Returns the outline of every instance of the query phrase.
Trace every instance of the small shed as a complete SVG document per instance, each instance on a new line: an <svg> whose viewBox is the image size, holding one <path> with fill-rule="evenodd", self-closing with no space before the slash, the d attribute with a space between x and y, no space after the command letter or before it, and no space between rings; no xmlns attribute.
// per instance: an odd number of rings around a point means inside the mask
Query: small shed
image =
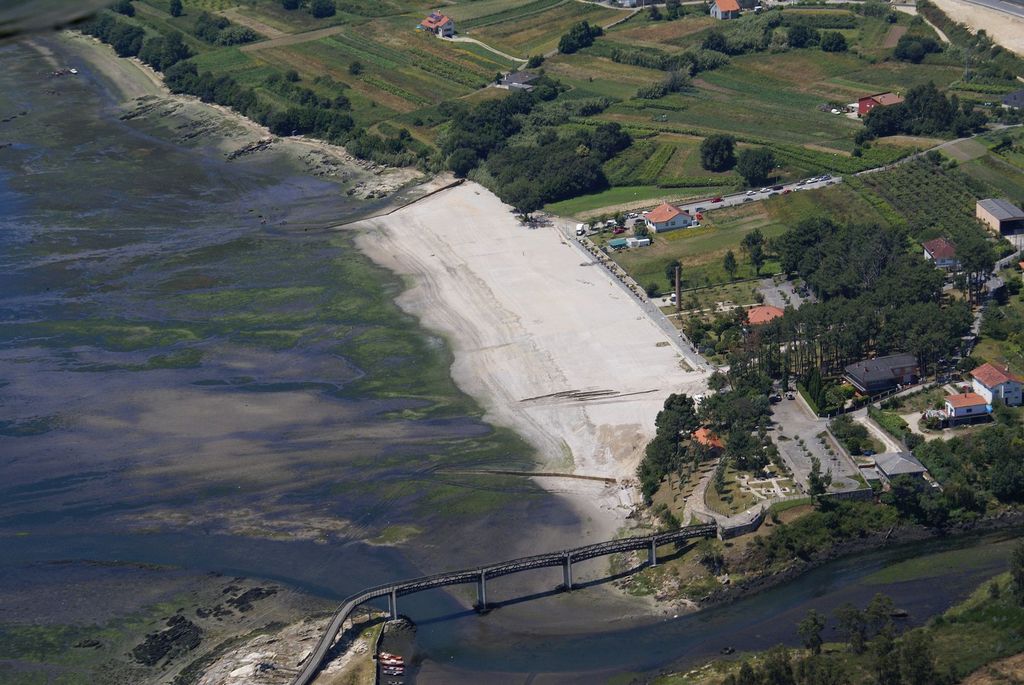
<svg viewBox="0 0 1024 685"><path fill-rule="evenodd" d="M538 74L525 71L515 71L506 75L499 81L498 86L509 90L524 90L529 91L534 89L533 82L540 78Z"/></svg>
<svg viewBox="0 0 1024 685"><path fill-rule="evenodd" d="M648 238L631 237L626 239L627 246L631 248L648 246L651 244L651 240Z"/></svg>
<svg viewBox="0 0 1024 685"><path fill-rule="evenodd" d="M617 250L620 249L624 249L628 246L628 242L626 238L617 238L610 240L607 244L608 248Z"/></svg>

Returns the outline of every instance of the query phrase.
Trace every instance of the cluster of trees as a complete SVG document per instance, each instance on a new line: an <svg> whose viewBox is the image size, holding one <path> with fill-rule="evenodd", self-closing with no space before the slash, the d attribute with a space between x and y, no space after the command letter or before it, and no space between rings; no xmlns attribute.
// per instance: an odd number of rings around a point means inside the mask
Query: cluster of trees
<svg viewBox="0 0 1024 685"><path fill-rule="evenodd" d="M949 135L964 136L983 129L988 120L984 112L975 108L968 100L961 103L955 95L948 98L939 91L932 82L909 88L903 102L883 107L875 107L865 118L865 128L857 135L857 142L862 143L874 137L902 134L919 135Z"/></svg>
<svg viewBox="0 0 1024 685"><path fill-rule="evenodd" d="M774 242L784 271L799 275L819 299L763 327L749 352L757 358L756 363L773 375L792 372L801 378L815 368L827 373L866 356L867 352L909 352L915 354L924 368L955 352L971 324L970 310L965 303L942 304L940 295L944 277L918 254L907 251L905 234L872 224L838 224L824 217L800 221Z"/></svg>
<svg viewBox="0 0 1024 685"><path fill-rule="evenodd" d="M732 136L725 134L715 134L705 138L700 145L701 164L704 169L716 172L726 171L734 167L736 163L735 150L735 140Z"/></svg>
<svg viewBox="0 0 1024 685"><path fill-rule="evenodd" d="M656 5L651 5L648 10L649 19L653 21L660 21L665 20L672 21L683 17L686 13L681 3L681 0L666 0L664 15Z"/></svg>
<svg viewBox="0 0 1024 685"><path fill-rule="evenodd" d="M787 34L787 42L789 47L798 49L808 47L819 46L822 51L829 52L845 52L848 48L847 42L844 35L837 31L830 31L820 32L816 29L803 24L796 24L789 27Z"/></svg>
<svg viewBox="0 0 1024 685"><path fill-rule="evenodd" d="M585 21L582 21L575 24L570 28L569 32L561 36L558 46L559 53L568 54L574 53L581 49L592 45L595 39L603 34L603 30L600 26L592 25Z"/></svg>
<svg viewBox="0 0 1024 685"><path fill-rule="evenodd" d="M592 129L579 129L560 137L554 130L544 130L529 143L509 145L508 140L522 129L526 118L538 104L557 96L559 85L543 76L532 92L516 92L501 100L481 103L472 108L447 104L443 108L451 123L440 147L455 175L464 176L486 161L486 180L502 199L527 215L546 203L606 188L608 184L601 164L630 145L631 139L618 123L603 123Z"/></svg>
<svg viewBox="0 0 1024 685"><path fill-rule="evenodd" d="M942 46L937 41L930 37L905 35L900 37L894 50L894 56L901 61L907 61L913 63L920 63L927 54L938 53L942 51Z"/></svg>
<svg viewBox="0 0 1024 685"><path fill-rule="evenodd" d="M1024 502L1024 426L1014 421L1011 413L1003 408L996 408L996 423L974 433L958 435L947 441L939 440L928 441L915 448L915 454L944 487L944 495L948 500L953 518L968 517L972 514L984 512L987 502L992 499L1005 504L1016 504Z"/></svg>
<svg viewBox="0 0 1024 685"><path fill-rule="evenodd" d="M777 11L768 11L755 16L745 17L742 21L726 22L728 26L717 28L705 34L702 44L703 49L712 50L730 55L737 55L767 50L770 46L775 30L782 25L783 19L782 13Z"/></svg>
<svg viewBox="0 0 1024 685"><path fill-rule="evenodd" d="M767 182L776 166L774 154L769 148L763 147L747 148L739 153L736 164L736 170L744 179L748 185L760 185Z"/></svg>
<svg viewBox="0 0 1024 685"><path fill-rule="evenodd" d="M226 17L205 12L200 13L196 20L193 32L199 38L211 44L224 45L231 45L242 44L254 41L259 37L253 30L242 26L232 24Z"/></svg>
<svg viewBox="0 0 1024 685"><path fill-rule="evenodd" d="M721 52L703 49L690 49L680 53L670 54L655 48L636 48L614 47L606 55L615 62L665 71L681 71L693 76L699 73L713 70L729 63L729 57Z"/></svg>
<svg viewBox="0 0 1024 685"><path fill-rule="evenodd" d="M324 18L334 16L336 12L336 6L334 0L311 0L309 3L309 12L315 18ZM282 5L285 10L298 10L302 4L302 0L282 0Z"/></svg>
<svg viewBox="0 0 1024 685"><path fill-rule="evenodd" d="M671 71L660 82L640 87L635 96L640 99L659 99L673 93L679 92L689 88L691 84L690 78L682 72L678 71Z"/></svg>
<svg viewBox="0 0 1024 685"><path fill-rule="evenodd" d="M270 74L261 86L297 104L282 110L274 101L260 97L256 88L243 86L229 75L214 76L210 71L199 72L194 62L189 59L191 52L177 32L147 37L141 28L119 20L111 12L102 12L79 26L80 30L112 45L121 57L136 56L164 73L164 80L172 92L194 95L203 100L230 107L247 117L270 128L276 135L311 134L333 143L345 145L349 152L358 157L396 166L412 164L427 157L430 151L402 128L389 136L371 134L356 126L349 112L350 102L343 96L329 98L317 95L312 89L301 87L277 73ZM203 35L212 36L208 31L221 22L215 21L206 25Z"/></svg>
<svg viewBox="0 0 1024 685"><path fill-rule="evenodd" d="M655 421L656 429L656 436L646 447L645 454L638 467L637 474L641 484L641 489L644 499L648 504L664 478L671 472L678 471L683 461L689 461L695 458L699 461L705 458L698 445L691 446L689 435L701 425L692 398L684 394L671 394L666 400L663 408L658 414Z"/></svg>

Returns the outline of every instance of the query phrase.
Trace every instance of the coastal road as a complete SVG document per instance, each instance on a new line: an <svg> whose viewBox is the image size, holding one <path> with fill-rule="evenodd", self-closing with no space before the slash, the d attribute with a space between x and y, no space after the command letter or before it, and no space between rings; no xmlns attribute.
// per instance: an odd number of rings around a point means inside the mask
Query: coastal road
<svg viewBox="0 0 1024 685"><path fill-rule="evenodd" d="M745 203L764 200L774 196L805 190L820 188L842 182L842 177L824 176L780 185L721 196L722 202L712 202L708 199L676 205L681 209L692 214L696 212L705 212L728 207L741 205Z"/></svg>

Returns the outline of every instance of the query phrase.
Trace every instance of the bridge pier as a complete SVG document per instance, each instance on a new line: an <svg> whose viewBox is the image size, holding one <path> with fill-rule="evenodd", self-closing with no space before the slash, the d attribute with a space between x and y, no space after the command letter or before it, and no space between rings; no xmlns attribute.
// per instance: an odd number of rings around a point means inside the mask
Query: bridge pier
<svg viewBox="0 0 1024 685"><path fill-rule="evenodd" d="M570 592L573 588L572 565L572 558L571 554L565 554L563 561L563 579L564 589Z"/></svg>
<svg viewBox="0 0 1024 685"><path fill-rule="evenodd" d="M486 571L481 571L478 580L478 598L477 607L480 612L485 612L487 608L486 581Z"/></svg>
<svg viewBox="0 0 1024 685"><path fill-rule="evenodd" d="M397 601L397 591L392 589L388 596L389 613L391 620L395 620L398 618Z"/></svg>
<svg viewBox="0 0 1024 685"><path fill-rule="evenodd" d="M657 545L653 537L650 542L649 555L649 567L653 567L657 565Z"/></svg>

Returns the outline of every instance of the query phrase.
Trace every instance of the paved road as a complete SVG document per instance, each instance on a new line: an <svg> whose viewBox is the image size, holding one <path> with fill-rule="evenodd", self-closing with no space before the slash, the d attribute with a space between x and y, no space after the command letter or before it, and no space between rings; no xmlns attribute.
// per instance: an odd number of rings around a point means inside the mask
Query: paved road
<svg viewBox="0 0 1024 685"><path fill-rule="evenodd" d="M830 177L826 180L808 180L803 180L781 185L778 190L770 189L758 189L722 196L722 202L712 203L709 199L676 205L681 209L690 213L710 211L726 207L741 205L748 202L761 201L780 194L824 187L842 182L842 177Z"/></svg>

